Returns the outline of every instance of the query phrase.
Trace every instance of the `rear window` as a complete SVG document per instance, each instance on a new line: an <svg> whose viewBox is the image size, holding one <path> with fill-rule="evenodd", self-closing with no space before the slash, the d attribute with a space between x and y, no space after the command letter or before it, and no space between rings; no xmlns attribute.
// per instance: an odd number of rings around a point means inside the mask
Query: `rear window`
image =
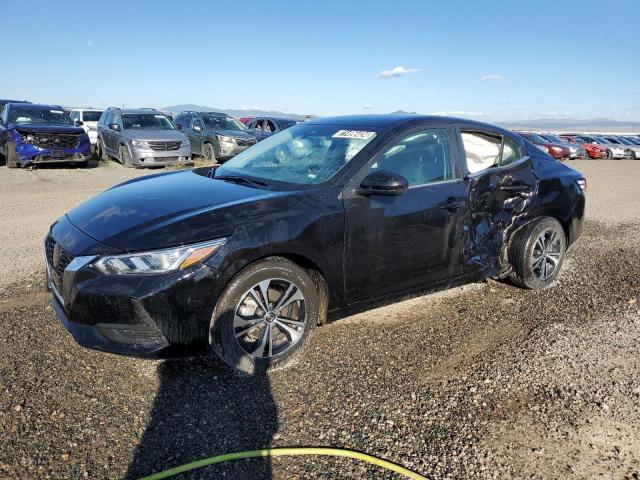
<svg viewBox="0 0 640 480"><path fill-rule="evenodd" d="M84 111L82 115L82 120L84 121L93 122L97 122L100 118L103 112L99 111Z"/></svg>

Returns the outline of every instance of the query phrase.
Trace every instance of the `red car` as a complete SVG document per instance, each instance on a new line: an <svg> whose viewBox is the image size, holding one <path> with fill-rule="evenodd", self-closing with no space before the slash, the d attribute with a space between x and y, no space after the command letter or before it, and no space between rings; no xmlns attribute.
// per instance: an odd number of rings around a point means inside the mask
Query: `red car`
<svg viewBox="0 0 640 480"><path fill-rule="evenodd" d="M552 143L536 134L529 132L515 132L541 149L557 160L566 159L570 158L570 151L568 147L558 143Z"/></svg>
<svg viewBox="0 0 640 480"><path fill-rule="evenodd" d="M606 152L607 150L604 146L587 142L585 143L579 140L575 136L569 135L559 135L560 137L571 143L574 143L580 145L588 152L589 158L594 159L602 159L606 158Z"/></svg>
<svg viewBox="0 0 640 480"><path fill-rule="evenodd" d="M254 117L242 117L238 119L241 122L245 125L247 125Z"/></svg>

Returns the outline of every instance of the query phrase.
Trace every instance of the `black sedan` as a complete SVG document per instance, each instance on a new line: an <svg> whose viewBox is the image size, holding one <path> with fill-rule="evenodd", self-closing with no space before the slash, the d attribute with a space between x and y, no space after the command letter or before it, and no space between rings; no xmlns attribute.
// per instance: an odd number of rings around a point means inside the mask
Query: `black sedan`
<svg viewBox="0 0 640 480"><path fill-rule="evenodd" d="M492 125L442 117L389 115L327 118L296 125L257 144L219 167L162 173L125 182L89 200L57 220L44 241L48 279L57 316L82 346L124 354L154 356L211 349L232 367L251 373L285 362L304 345L317 324L399 299L410 293L435 290L488 278L511 278L518 286L535 289L548 287L558 276L567 250L582 232L586 180L576 171L556 161L517 135Z"/></svg>

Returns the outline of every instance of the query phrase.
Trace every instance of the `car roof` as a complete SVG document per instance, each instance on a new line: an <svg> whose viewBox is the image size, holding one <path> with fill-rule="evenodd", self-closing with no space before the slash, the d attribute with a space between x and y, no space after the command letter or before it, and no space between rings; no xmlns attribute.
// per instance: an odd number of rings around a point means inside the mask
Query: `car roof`
<svg viewBox="0 0 640 480"><path fill-rule="evenodd" d="M199 114L202 116L206 116L225 117L229 117L229 115L225 113L219 112L193 112Z"/></svg>
<svg viewBox="0 0 640 480"><path fill-rule="evenodd" d="M121 109L112 107L111 109L117 110L122 114L142 114L146 113L157 114L164 114L164 113L155 109L148 108L128 109Z"/></svg>
<svg viewBox="0 0 640 480"><path fill-rule="evenodd" d="M20 108L21 107L38 108L49 109L64 110L62 106L58 105L48 104L36 104L28 102L14 102L16 103L11 103L11 106Z"/></svg>
<svg viewBox="0 0 640 480"><path fill-rule="evenodd" d="M433 124L438 125L445 123L449 123L458 125L468 128L472 128L487 129L509 134L514 133L498 126L477 121L460 118L435 115L399 114L373 114L369 115L359 115L347 116L325 117L303 122L307 124L330 125L339 125L351 127L360 127L381 128L385 129L412 123L423 125Z"/></svg>

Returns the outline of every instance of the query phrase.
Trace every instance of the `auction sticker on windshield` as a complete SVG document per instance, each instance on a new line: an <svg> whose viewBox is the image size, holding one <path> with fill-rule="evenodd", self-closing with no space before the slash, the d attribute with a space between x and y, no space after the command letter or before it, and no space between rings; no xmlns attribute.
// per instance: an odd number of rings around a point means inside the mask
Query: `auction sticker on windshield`
<svg viewBox="0 0 640 480"><path fill-rule="evenodd" d="M336 138L359 139L370 139L374 137L377 133L370 131L348 130L340 130L331 137Z"/></svg>

